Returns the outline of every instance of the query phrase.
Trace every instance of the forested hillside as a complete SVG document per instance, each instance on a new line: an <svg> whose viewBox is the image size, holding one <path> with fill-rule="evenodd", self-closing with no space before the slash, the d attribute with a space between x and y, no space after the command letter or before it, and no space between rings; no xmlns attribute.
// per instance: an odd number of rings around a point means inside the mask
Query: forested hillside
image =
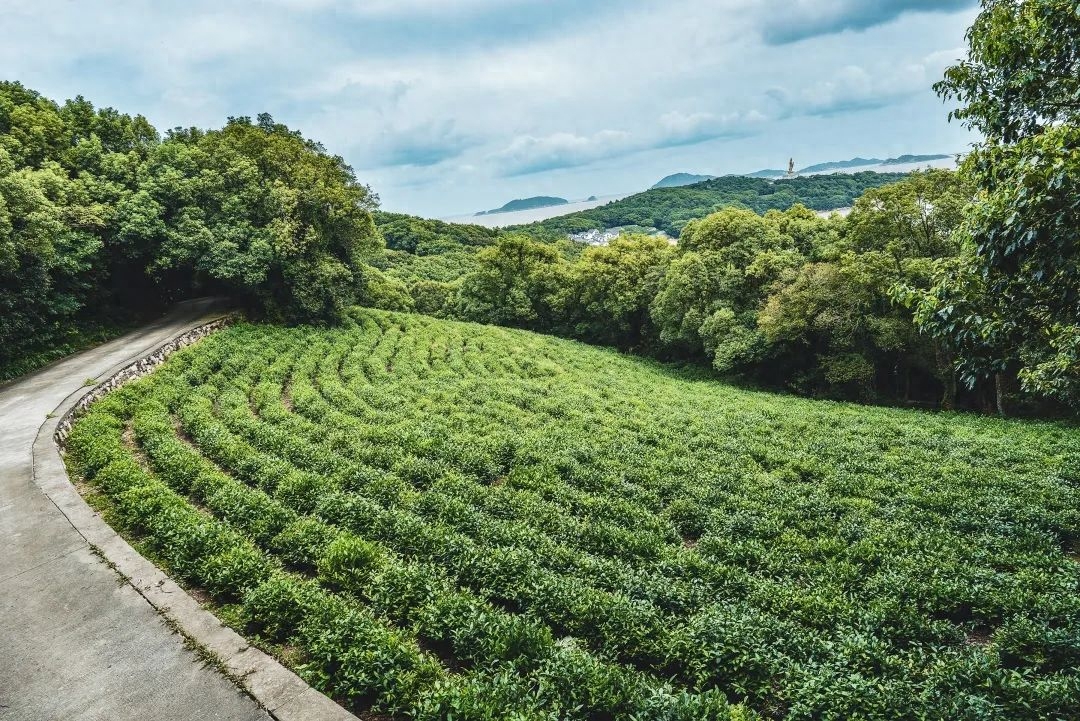
<svg viewBox="0 0 1080 721"><path fill-rule="evenodd" d="M84 327L92 337L108 318L121 318L199 293L222 293L268 317L291 321L332 321L359 298L366 260L382 245L370 214L378 199L339 158L264 114L257 119L231 118L222 130L178 128L161 135L142 116L128 116L109 108L97 109L80 97L60 105L15 82L0 83L0 378L18 371L27 358L70 341Z"/></svg>
<svg viewBox="0 0 1080 721"><path fill-rule="evenodd" d="M884 174L865 172L854 174L825 175L776 180L738 176L727 176L680 187L659 187L598 207L514 228L526 232L578 233L586 230L630 226L660 229L675 237L690 220L702 217L722 207L740 205L761 214L769 210L785 210L799 203L813 210L830 210L848 206L867 189L894 182L902 178L903 174Z"/></svg>
<svg viewBox="0 0 1080 721"><path fill-rule="evenodd" d="M704 360L719 371L769 386L815 395L946 407L987 407L986 384L963 388L956 384L949 345L917 331L914 311L895 300L898 293L930 289L936 264L957 258L962 251L951 230L961 222L973 190L955 172L936 170L912 174L901 181L868 191L855 200L850 216L822 218L802 205L761 215L742 208L728 208L686 224L676 247L661 238L627 234L604 246L569 254L523 235L508 234L474 256L475 266L438 315L537 330L671 359Z"/></svg>

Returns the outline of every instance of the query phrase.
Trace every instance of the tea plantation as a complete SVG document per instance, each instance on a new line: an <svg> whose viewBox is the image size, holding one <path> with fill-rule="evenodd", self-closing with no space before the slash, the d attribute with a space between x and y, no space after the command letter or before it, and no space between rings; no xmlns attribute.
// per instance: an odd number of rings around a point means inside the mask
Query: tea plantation
<svg viewBox="0 0 1080 721"><path fill-rule="evenodd" d="M1067 425L864 407L745 391L675 368L537 334L360 309L346 327L330 330L239 324L175 355L160 370L96 403L78 422L68 442L68 460L110 522L179 580L204 595L220 617L364 718L469 719L1077 719L1080 701L1080 432Z"/></svg>

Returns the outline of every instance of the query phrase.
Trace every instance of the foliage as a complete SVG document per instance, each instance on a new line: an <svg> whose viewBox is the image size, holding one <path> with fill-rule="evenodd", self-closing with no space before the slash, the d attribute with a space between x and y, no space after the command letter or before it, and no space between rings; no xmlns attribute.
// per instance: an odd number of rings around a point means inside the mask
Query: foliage
<svg viewBox="0 0 1080 721"><path fill-rule="evenodd" d="M387 310L402 311L409 311L414 309L415 304L409 288L405 283L397 278L382 272L377 267L367 267L364 272L362 291L358 299L360 304L369 307Z"/></svg>
<svg viewBox="0 0 1080 721"><path fill-rule="evenodd" d="M952 346L914 330L915 310L896 302L926 291L933 283L936 264L956 258L963 248L953 234L973 191L954 171L933 170L906 175L902 181L869 190L855 200L850 216L822 218L802 205L762 215L734 206L687 223L675 247L662 238L624 233L607 246L587 248L576 256L557 252L558 246L516 235L502 237L496 246L471 255L471 271L456 284L411 286L432 296L423 306L432 314L538 330L665 357L708 360L719 371L809 394L873 401L981 405L984 387L957 395Z"/></svg>
<svg viewBox="0 0 1080 721"><path fill-rule="evenodd" d="M558 274L561 258L556 248L523 235L510 235L500 238L496 245L478 253L476 270L465 278L459 293L458 313L462 318L518 327L530 327L548 324L552 315L551 297L558 287Z"/></svg>
<svg viewBox="0 0 1080 721"><path fill-rule="evenodd" d="M388 249L408 252L420 256L435 255L456 250L462 246L471 247L481 247L493 244L499 235L500 231L473 224L450 223L403 214L379 211L374 214L374 219L384 239Z"/></svg>
<svg viewBox="0 0 1080 721"><path fill-rule="evenodd" d="M377 199L340 159L263 114L256 122L235 117L221 130L176 129L162 139L145 118L125 116L110 108L96 109L81 96L60 106L15 82L0 82L0 368L25 367L28 356L67 344L74 328L92 326L134 311L152 310L163 302L203 293L225 293L271 317L292 321L331 321L356 302L365 263L381 246L370 213Z"/></svg>
<svg viewBox="0 0 1080 721"><path fill-rule="evenodd" d="M121 232L128 242L155 250L150 268L161 275L191 277L194 284L221 288L277 318L292 321L335 320L355 301L359 267L380 246L370 213L376 202L367 187L359 185L341 158L327 155L321 148L263 114L255 124L247 118L232 118L222 131L177 130L150 154L139 192L120 210Z"/></svg>
<svg viewBox="0 0 1080 721"><path fill-rule="evenodd" d="M35 371L57 360L115 338L134 327L129 316L119 318L102 318L91 321L64 324L62 328L50 333L46 338L22 345L22 349L17 358L0 365L0 383Z"/></svg>
<svg viewBox="0 0 1080 721"><path fill-rule="evenodd" d="M1080 703L1080 566L1073 560L1080 541L1080 443L1069 425L849 406L741 390L654 362L527 332L371 310L356 310L348 327L333 329L238 324L176 354L155 373L102 399L74 424L67 458L107 500L106 516L179 579L242 611L230 616L258 643L287 647L300 674L362 715L433 719L753 719L757 718L972 719L1070 718ZM644 240L628 239L641 258L652 255Z"/></svg>
<svg viewBox="0 0 1080 721"><path fill-rule="evenodd" d="M573 265L562 291L563 295L556 302L563 318L561 322L573 336L587 338L598 343L632 348L640 346L652 333L649 307L674 251L666 239L639 234L619 236L607 246L587 248Z"/></svg>
<svg viewBox="0 0 1080 721"><path fill-rule="evenodd" d="M986 136L966 159L962 171L978 190L960 234L969 243L961 262L941 266L936 285L929 292L909 294L923 329L951 346L959 356L962 377L969 385L993 376L1001 392L1004 379L1016 374L1025 390L1076 405L1080 400L1080 165L1080 12L1074 0L983 0L981 13L968 33L969 57L947 71L945 79L936 85L939 93L962 104L950 114Z"/></svg>

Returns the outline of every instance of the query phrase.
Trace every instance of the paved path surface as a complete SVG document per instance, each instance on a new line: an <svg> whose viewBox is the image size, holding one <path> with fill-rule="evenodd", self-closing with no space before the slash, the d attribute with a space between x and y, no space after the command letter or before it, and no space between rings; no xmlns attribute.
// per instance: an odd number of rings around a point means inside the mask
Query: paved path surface
<svg viewBox="0 0 1080 721"><path fill-rule="evenodd" d="M270 717L220 673L204 665L162 621L148 602L91 552L86 541L33 481L32 447L40 425L53 410L71 396L83 393L86 379L104 377L207 319L210 304L196 302L183 305L163 320L101 346L66 359L0 389L0 721L221 719L264 720Z"/></svg>

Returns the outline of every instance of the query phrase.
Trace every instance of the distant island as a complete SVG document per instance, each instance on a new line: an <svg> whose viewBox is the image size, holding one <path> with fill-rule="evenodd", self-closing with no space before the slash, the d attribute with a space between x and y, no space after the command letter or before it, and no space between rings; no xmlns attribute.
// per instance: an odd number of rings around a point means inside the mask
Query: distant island
<svg viewBox="0 0 1080 721"><path fill-rule="evenodd" d="M917 163L935 160L946 159L954 156L947 154L916 155L906 154L895 158L889 158L882 162L882 165Z"/></svg>
<svg viewBox="0 0 1080 721"><path fill-rule="evenodd" d="M598 200L597 196L593 195L592 195L587 198L586 202L592 202Z"/></svg>
<svg viewBox="0 0 1080 721"><path fill-rule="evenodd" d="M518 211L561 205L566 205L569 201L563 198L547 196L535 196L529 198L512 200L499 208L486 211L477 212L476 215L486 215Z"/></svg>
<svg viewBox="0 0 1080 721"><path fill-rule="evenodd" d="M798 173L817 173L850 168L884 164L886 162L879 158L865 158L857 157L850 160L827 162L809 166L799 170Z"/></svg>
<svg viewBox="0 0 1080 721"><path fill-rule="evenodd" d="M653 185L650 189L663 188L680 187L714 179L717 176L685 173L680 172L665 177Z"/></svg>

